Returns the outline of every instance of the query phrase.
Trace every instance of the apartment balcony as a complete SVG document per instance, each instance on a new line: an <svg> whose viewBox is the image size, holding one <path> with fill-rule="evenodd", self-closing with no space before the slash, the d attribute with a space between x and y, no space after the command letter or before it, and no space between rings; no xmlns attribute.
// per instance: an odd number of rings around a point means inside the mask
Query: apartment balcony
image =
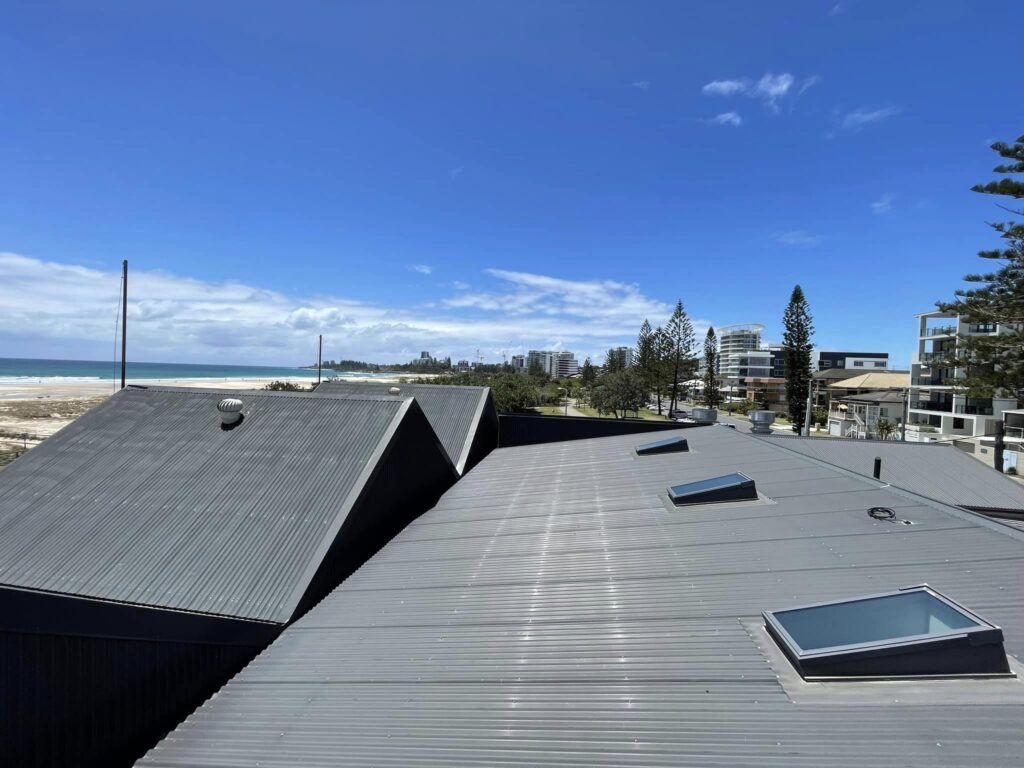
<svg viewBox="0 0 1024 768"><path fill-rule="evenodd" d="M911 378L911 386L916 387L951 387L956 385L956 377L928 376L919 376Z"/></svg>
<svg viewBox="0 0 1024 768"><path fill-rule="evenodd" d="M994 323L975 323L966 325L966 332L970 334L980 335L997 333L998 325Z"/></svg>
<svg viewBox="0 0 1024 768"><path fill-rule="evenodd" d="M955 325L948 325L946 326L934 327L924 329L921 338L927 338L940 336L945 337L956 335L957 330Z"/></svg>
<svg viewBox="0 0 1024 768"><path fill-rule="evenodd" d="M991 401L974 404L968 404L956 405L954 411L957 414L972 415L993 415L994 411Z"/></svg>
<svg viewBox="0 0 1024 768"><path fill-rule="evenodd" d="M953 401L916 400L909 403L909 409L924 410L936 412L953 413Z"/></svg>
<svg viewBox="0 0 1024 768"><path fill-rule="evenodd" d="M919 362L923 365L929 365L934 362L941 363L947 360L954 354L953 350L935 350L937 351L925 352L920 352L918 355Z"/></svg>

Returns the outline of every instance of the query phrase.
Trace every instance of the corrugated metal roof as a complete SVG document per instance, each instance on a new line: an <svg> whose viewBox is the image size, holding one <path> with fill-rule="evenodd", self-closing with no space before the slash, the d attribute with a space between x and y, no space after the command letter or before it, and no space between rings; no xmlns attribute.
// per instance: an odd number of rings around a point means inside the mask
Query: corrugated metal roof
<svg viewBox="0 0 1024 768"><path fill-rule="evenodd" d="M321 383L316 389L316 393L331 394L377 395L397 397L388 393L392 387L400 388L400 397L415 397L459 473L464 471L469 454L474 432L478 426L489 394L488 387L358 382L331 381Z"/></svg>
<svg viewBox="0 0 1024 768"><path fill-rule="evenodd" d="M1024 486L1018 483L949 444L923 443L895 441L859 440L844 438L813 438L775 434L755 437L765 440L778 441L781 447L866 476L872 476L875 456L882 458L881 479L885 482L940 502L957 506L1002 508L1024 510Z"/></svg>
<svg viewBox="0 0 1024 768"><path fill-rule="evenodd" d="M411 399L335 397L273 393L131 388L124 389L0 472L0 584L193 611L273 621L287 621L311 567L365 479L364 475L410 405ZM229 395L243 400L245 420L231 431L221 429L216 403Z"/></svg>
<svg viewBox="0 0 1024 768"><path fill-rule="evenodd" d="M802 684L819 692L810 704L790 694L744 622L757 620L761 610L871 593L925 581L1004 627L1010 652L1024 653L1024 536L1011 528L909 495L731 430L711 427L686 430L692 452L637 458L632 454L638 435L497 450L299 622L142 760L150 766L382 766L525 765L560 766L1002 766L1019 763L1024 746L1022 682L954 681L897 701L908 686L875 688L881 703L861 704L843 693L851 687ZM772 502L669 509L664 500L666 486L731 471L748 473ZM888 505L914 526L871 519L867 507Z"/></svg>

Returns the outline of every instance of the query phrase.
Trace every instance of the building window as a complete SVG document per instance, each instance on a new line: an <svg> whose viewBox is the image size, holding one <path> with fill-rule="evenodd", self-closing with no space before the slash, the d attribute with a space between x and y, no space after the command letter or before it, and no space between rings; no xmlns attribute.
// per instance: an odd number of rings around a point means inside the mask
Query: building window
<svg viewBox="0 0 1024 768"><path fill-rule="evenodd" d="M878 361L874 362L874 367L880 367L884 368L887 364L883 361Z"/></svg>
<svg viewBox="0 0 1024 768"><path fill-rule="evenodd" d="M963 429L965 426L965 420L962 418L953 418L953 429Z"/></svg>

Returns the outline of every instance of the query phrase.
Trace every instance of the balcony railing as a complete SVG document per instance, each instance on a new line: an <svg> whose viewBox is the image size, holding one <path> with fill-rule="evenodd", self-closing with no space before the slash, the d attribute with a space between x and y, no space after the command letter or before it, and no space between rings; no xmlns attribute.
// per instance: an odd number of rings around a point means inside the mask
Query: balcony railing
<svg viewBox="0 0 1024 768"><path fill-rule="evenodd" d="M955 413L969 415L993 415L993 407L990 405L958 405L955 409Z"/></svg>
<svg viewBox="0 0 1024 768"><path fill-rule="evenodd" d="M969 324L967 328L968 333L977 334L995 333L997 329L997 324L993 323L977 323L975 324Z"/></svg>
<svg viewBox="0 0 1024 768"><path fill-rule="evenodd" d="M946 336L956 334L956 327L951 325L938 327L926 328L923 335L927 337L936 336Z"/></svg>
<svg viewBox="0 0 1024 768"><path fill-rule="evenodd" d="M941 362L949 359L953 355L953 351L938 350L940 351L924 352L919 353L919 359L921 363Z"/></svg>
<svg viewBox="0 0 1024 768"><path fill-rule="evenodd" d="M932 377L920 376L918 377L912 377L911 384L913 386L927 387L932 386L955 386L956 382L956 377L930 376Z"/></svg>
<svg viewBox="0 0 1024 768"><path fill-rule="evenodd" d="M913 409L945 412L949 413L953 411L953 404L951 401L918 400L910 402L909 407Z"/></svg>

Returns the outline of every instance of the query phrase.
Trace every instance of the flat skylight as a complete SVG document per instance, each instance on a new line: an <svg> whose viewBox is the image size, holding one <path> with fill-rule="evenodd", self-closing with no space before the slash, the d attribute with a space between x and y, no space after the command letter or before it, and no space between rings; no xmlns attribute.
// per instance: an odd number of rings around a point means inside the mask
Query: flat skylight
<svg viewBox="0 0 1024 768"><path fill-rule="evenodd" d="M742 473L733 473L725 475L673 486L668 489L669 498L677 506L734 501L757 500L758 497L754 481Z"/></svg>
<svg viewBox="0 0 1024 768"><path fill-rule="evenodd" d="M805 679L874 677L993 676L1010 674L1001 629L923 584L888 593L763 613L766 629Z"/></svg>
<svg viewBox="0 0 1024 768"><path fill-rule="evenodd" d="M687 440L679 436L639 445L635 447L636 454L641 456L677 452L686 452L689 450Z"/></svg>

